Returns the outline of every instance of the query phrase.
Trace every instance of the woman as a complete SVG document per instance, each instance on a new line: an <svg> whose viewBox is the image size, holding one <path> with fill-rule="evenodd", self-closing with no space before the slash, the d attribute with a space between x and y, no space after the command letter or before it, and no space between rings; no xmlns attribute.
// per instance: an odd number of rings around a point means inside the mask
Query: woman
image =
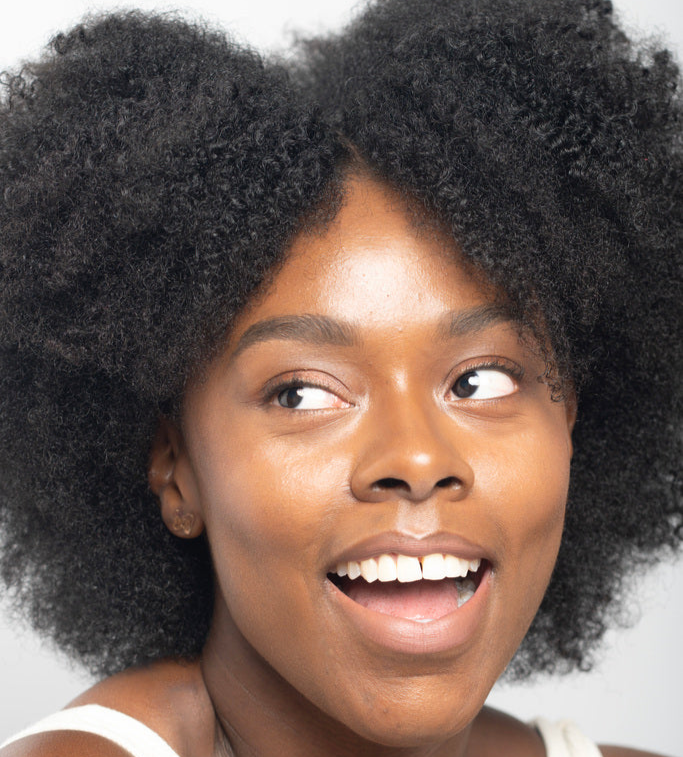
<svg viewBox="0 0 683 757"><path fill-rule="evenodd" d="M603 5L534 2L477 4L378 2L340 37L308 43L292 75L214 34L178 21L130 14L97 20L55 40L55 53L12 82L2 116L3 466L4 574L41 629L106 678L50 723L5 745L3 756L41 754L306 754L520 755L599 754L575 729L525 724L481 706L497 677L583 666L604 630L625 572L636 559L679 545L681 512L677 473L680 350L674 338L680 229L680 105L673 88L679 74L664 53L638 59ZM606 746L605 757L635 753Z"/></svg>

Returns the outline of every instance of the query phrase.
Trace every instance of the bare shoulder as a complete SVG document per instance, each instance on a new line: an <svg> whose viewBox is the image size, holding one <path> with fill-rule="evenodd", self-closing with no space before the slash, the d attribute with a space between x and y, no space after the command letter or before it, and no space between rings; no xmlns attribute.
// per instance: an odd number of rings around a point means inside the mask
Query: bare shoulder
<svg viewBox="0 0 683 757"><path fill-rule="evenodd" d="M499 757L504 753L506 757L546 757L546 750L542 739L535 728L505 713L485 706L474 722L470 736L469 753L482 757ZM601 757L666 757L665 755L617 746L600 746Z"/></svg>
<svg viewBox="0 0 683 757"><path fill-rule="evenodd" d="M508 757L545 757L546 753L542 739L534 728L510 715L488 707L484 707L473 723L469 744L470 753L475 754L479 757L499 757L504 754Z"/></svg>
<svg viewBox="0 0 683 757"><path fill-rule="evenodd" d="M535 728L503 712L485 706L474 722L470 738L470 753L482 757L500 757L502 748L506 757L547 757L543 740ZM602 757L669 757L671 756L626 747L601 745L600 750Z"/></svg>
<svg viewBox="0 0 683 757"><path fill-rule="evenodd" d="M624 747L601 745L600 748L603 757L666 757L658 753L633 749Z"/></svg>
<svg viewBox="0 0 683 757"><path fill-rule="evenodd" d="M69 703L66 709L93 704L115 710L135 719L159 735L182 757L194 757L198 748L202 754L213 741L215 722L213 710L204 686L198 664L184 661L161 661L146 667L128 670L100 682ZM0 757L106 757L130 757L129 753L102 736L78 731L57 730L29 736L14 742L0 751ZM167 716L169 712L175 713L172 719ZM204 744L201 734L206 734Z"/></svg>

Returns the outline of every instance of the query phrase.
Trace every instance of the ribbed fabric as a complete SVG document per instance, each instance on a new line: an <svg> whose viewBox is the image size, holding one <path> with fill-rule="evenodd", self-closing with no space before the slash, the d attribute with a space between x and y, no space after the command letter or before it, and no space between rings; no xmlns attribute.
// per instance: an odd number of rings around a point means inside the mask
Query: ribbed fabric
<svg viewBox="0 0 683 757"><path fill-rule="evenodd" d="M580 732L576 725L570 721L565 720L554 723L539 717L530 724L538 730L545 744L547 757L601 757L601 753L597 746Z"/></svg>
<svg viewBox="0 0 683 757"><path fill-rule="evenodd" d="M63 710L53 714L13 736L2 744L0 748L27 736L48 732L65 730L86 732L101 736L118 745L135 757L179 757L164 739L141 722L118 711L98 705L91 704Z"/></svg>

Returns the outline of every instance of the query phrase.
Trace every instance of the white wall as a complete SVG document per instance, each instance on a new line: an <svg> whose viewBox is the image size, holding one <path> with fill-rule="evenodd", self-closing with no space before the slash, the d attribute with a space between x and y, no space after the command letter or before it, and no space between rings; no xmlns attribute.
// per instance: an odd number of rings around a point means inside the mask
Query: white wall
<svg viewBox="0 0 683 757"><path fill-rule="evenodd" d="M683 699L680 694L683 683L683 564L659 566L644 582L634 586L634 606L640 606L641 617L634 629L612 633L606 642L603 663L590 674L542 682L533 686L495 687L490 702L525 719L540 714L553 718L572 717L596 740L627 743L671 755L683 755L683 733L678 722ZM88 684L88 676L70 667L59 655L42 644L32 634L0 613L0 741L12 732L66 703ZM261 48L276 47L283 41L283 32L294 29L317 31L340 25L356 2L349 0L191 0L174 5L148 0L139 0L136 7L163 9L179 8L191 16L200 16L236 30L239 37ZM0 70L16 64L20 59L34 57L53 34L77 21L88 10L116 7L111 3L76 0L40 0L15 4L4 12L0 32ZM662 32L683 59L683 6L680 0L614 0L627 23L646 30Z"/></svg>

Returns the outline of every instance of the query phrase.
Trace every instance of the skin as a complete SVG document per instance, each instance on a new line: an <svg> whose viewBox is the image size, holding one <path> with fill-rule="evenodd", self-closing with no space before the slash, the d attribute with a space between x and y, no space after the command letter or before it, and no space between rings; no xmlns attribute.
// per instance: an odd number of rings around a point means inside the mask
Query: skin
<svg viewBox="0 0 683 757"><path fill-rule="evenodd" d="M215 616L206 648L198 662L167 661L106 680L71 704L97 702L132 714L161 734L182 757L265 755L459 757L498 755L541 757L545 751L536 732L512 718L482 707L488 693L520 643L543 597L560 544L568 485L574 405L551 401L548 387L537 379L545 367L535 348L498 309L501 300L459 260L452 244L430 228L416 229L402 200L386 187L364 176L348 182L346 200L335 221L322 232L297 237L284 265L238 319L223 351L187 388L180 425L163 420L152 451L149 477L168 527L181 538L195 538L205 529L213 556L217 587ZM376 643L350 622L327 575L343 554L364 538L389 532L414 540L444 532L473 544L491 567L472 633L451 648L413 655ZM36 754L122 755L121 751L96 736L53 734L25 740L3 752L3 757ZM345 326L324 342L298 321L278 330L272 326L301 315L323 316ZM459 398L452 390L458 378L482 365L483 388L469 398ZM298 381L300 406L283 407L289 389ZM645 753L612 749L604 755L627 757ZM458 326L446 335L444 323Z"/></svg>
<svg viewBox="0 0 683 757"><path fill-rule="evenodd" d="M444 241L432 233L422 235L413 228L399 199L366 180L354 183L336 222L323 234L300 238L268 293L244 313L222 358L187 393L183 423L183 453L196 500L185 505L202 519L209 534L219 586L216 620L204 656L205 679L228 733L267 754L267 739L279 744L298 735L278 732L280 723L307 722L306 748L311 755L311 737L324 755L332 744L348 743L348 754L361 754L368 744L415 749L414 754L464 754L469 725L527 630L545 590L560 542L569 475L571 419L565 406L551 402L546 387L535 380L544 366L519 340L516 327L500 319L455 339L439 335L439 327L452 312L460 316L492 304L491 294L444 254ZM381 650L345 623L330 594L326 573L339 555L367 535L397 532L418 536L446 531L479 543L495 568L492 595L475 636L462 647L434 655L408 656ZM359 345L322 344L291 338L271 338L238 350L240 340L254 325L301 313L328 316L359 331ZM449 388L461 373L493 357L510 367L522 366L530 378L502 400L454 402ZM272 380L292 378L326 389L309 400L320 410L291 410L277 406ZM270 714L275 727L247 736L249 709L233 689L248 693L248 700ZM282 618L287 618L288 638L282 638ZM439 489L438 482L450 479L453 484ZM229 680L231 696L222 694Z"/></svg>

